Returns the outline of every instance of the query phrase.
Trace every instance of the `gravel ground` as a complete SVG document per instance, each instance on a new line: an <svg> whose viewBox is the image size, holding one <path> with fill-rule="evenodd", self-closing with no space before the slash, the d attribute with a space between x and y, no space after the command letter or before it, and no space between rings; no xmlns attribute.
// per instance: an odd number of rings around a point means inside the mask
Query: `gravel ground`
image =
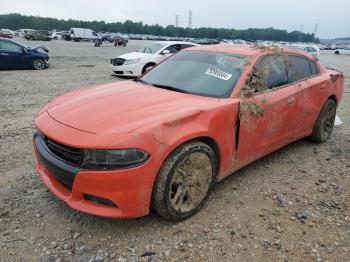
<svg viewBox="0 0 350 262"><path fill-rule="evenodd" d="M90 43L79 43L60 41L45 43L51 51L51 67L44 71L0 71L0 166L1 170L0 183L0 261L239 261L349 261L350 251L350 162L350 56L335 56L330 52L322 53L320 61L343 70L347 79L344 97L337 114L345 124L336 127L329 142L319 145L313 144L306 140L296 142L250 165L217 184L209 202L199 214L181 223L170 223L153 214L143 218L129 220L107 219L88 215L72 210L46 190L35 173L31 139L33 132L33 119L36 112L51 99L68 91L87 85L123 80L110 75L109 59L122 53L136 50L145 42L132 40L127 48L108 46L96 48Z"/></svg>

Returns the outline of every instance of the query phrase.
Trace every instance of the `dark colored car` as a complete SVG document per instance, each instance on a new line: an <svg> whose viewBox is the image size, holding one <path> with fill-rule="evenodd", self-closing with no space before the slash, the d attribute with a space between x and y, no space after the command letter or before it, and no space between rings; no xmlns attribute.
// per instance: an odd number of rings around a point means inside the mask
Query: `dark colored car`
<svg viewBox="0 0 350 262"><path fill-rule="evenodd" d="M33 48L27 48L20 44L10 40L2 38L0 38L0 69L32 69L41 70L47 68L49 64L49 58L48 54L49 50L44 46L40 46Z"/></svg>
<svg viewBox="0 0 350 262"><path fill-rule="evenodd" d="M0 31L0 37L6 38L10 39L14 37L9 33L4 31Z"/></svg>
<svg viewBox="0 0 350 262"><path fill-rule="evenodd" d="M50 38L51 33L49 31L45 30L31 30L26 32L24 37L28 40L34 41L33 40L51 41L51 36Z"/></svg>

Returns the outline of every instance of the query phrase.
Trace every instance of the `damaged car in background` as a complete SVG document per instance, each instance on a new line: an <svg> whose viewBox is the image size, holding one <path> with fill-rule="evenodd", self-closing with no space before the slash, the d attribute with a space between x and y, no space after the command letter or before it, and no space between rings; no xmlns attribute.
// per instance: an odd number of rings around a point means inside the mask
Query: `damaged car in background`
<svg viewBox="0 0 350 262"><path fill-rule="evenodd" d="M186 49L169 58L138 79L90 87L68 93L51 101L35 117L36 130L33 141L36 158L36 168L42 181L50 191L73 208L94 215L117 218L143 217L153 210L166 219L173 220L185 219L197 213L207 201L215 182L221 180L246 165L288 144L306 137L317 143L325 142L331 136L337 107L342 99L344 88L344 76L340 71L328 69L306 53L296 50L252 45L218 45L214 46L198 46Z"/></svg>
<svg viewBox="0 0 350 262"><path fill-rule="evenodd" d="M50 41L52 40L51 36L51 32L47 30L26 30L24 34L24 38L31 41L37 40L46 41Z"/></svg>
<svg viewBox="0 0 350 262"><path fill-rule="evenodd" d="M25 47L17 42L1 38L0 39L0 69L28 69L43 70L49 66L49 58L48 54L49 50L44 46L38 46L33 48L29 47Z"/></svg>

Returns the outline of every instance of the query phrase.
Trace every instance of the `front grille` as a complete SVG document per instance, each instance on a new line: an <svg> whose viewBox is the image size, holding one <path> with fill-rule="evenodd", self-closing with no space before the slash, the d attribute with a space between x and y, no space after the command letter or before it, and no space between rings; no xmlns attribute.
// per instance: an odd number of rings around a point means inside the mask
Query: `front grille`
<svg viewBox="0 0 350 262"><path fill-rule="evenodd" d="M48 138L46 138L46 144L52 153L64 161L75 166L79 166L81 164L83 157L83 151L82 149L70 147L59 143Z"/></svg>
<svg viewBox="0 0 350 262"><path fill-rule="evenodd" d="M123 65L126 60L122 58L114 58L116 59L111 59L111 63L115 66L119 66Z"/></svg>

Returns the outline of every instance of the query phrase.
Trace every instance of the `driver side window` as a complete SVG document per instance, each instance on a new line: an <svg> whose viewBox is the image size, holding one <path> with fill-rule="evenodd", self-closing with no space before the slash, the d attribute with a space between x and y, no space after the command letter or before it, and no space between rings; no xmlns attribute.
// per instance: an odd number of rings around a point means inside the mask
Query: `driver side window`
<svg viewBox="0 0 350 262"><path fill-rule="evenodd" d="M0 41L0 50L11 51L15 51L22 52L22 47L18 45L14 44L10 42L4 41Z"/></svg>
<svg viewBox="0 0 350 262"><path fill-rule="evenodd" d="M176 45L172 45L166 48L165 50L167 50L171 53L174 54L178 52L178 50L179 52L181 48L179 44L174 44Z"/></svg>

